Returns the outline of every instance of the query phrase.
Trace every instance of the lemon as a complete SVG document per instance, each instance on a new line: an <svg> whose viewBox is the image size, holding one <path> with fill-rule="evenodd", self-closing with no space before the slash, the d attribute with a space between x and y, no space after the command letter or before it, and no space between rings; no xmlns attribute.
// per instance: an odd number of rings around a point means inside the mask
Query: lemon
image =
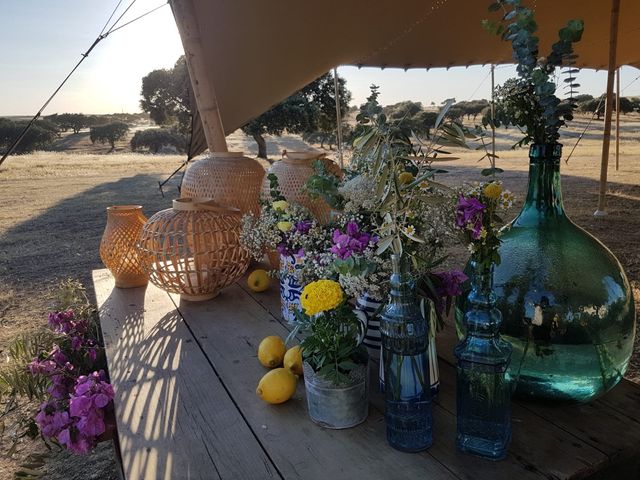
<svg viewBox="0 0 640 480"><path fill-rule="evenodd" d="M283 359L286 352L286 348L283 340L277 336L268 336L261 341L258 350L258 359L262 365L269 368L273 368L282 365Z"/></svg>
<svg viewBox="0 0 640 480"><path fill-rule="evenodd" d="M284 367L290 370L296 375L303 375L302 362L301 348L299 345L291 348L285 353L284 359L283 363Z"/></svg>
<svg viewBox="0 0 640 480"><path fill-rule="evenodd" d="M289 369L283 368L277 368L266 373L259 382L256 393L261 399L270 404L279 404L284 402L291 398L295 392L296 388L297 378Z"/></svg>
<svg viewBox="0 0 640 480"><path fill-rule="evenodd" d="M254 292L262 292L268 289L270 283L270 279L266 270L262 269L256 269L248 276L247 283L248 287Z"/></svg>

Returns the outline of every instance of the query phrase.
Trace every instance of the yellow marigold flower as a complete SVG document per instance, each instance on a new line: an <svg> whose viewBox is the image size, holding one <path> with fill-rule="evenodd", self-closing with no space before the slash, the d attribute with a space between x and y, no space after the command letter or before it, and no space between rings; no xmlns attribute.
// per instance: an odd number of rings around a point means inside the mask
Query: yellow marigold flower
<svg viewBox="0 0 640 480"><path fill-rule="evenodd" d="M495 200L499 198L502 192L502 186L498 183L492 182L485 186L483 192L485 196L491 199Z"/></svg>
<svg viewBox="0 0 640 480"><path fill-rule="evenodd" d="M323 279L307 284L304 288L300 299L302 308L307 315L312 315L333 309L340 305L345 297L339 283L332 280Z"/></svg>
<svg viewBox="0 0 640 480"><path fill-rule="evenodd" d="M281 232L285 233L289 231L293 228L293 226L292 222L286 221L281 221L277 223L277 227Z"/></svg>
<svg viewBox="0 0 640 480"><path fill-rule="evenodd" d="M398 180L401 185L410 183L414 180L414 176L411 172L405 171L399 174L398 179Z"/></svg>
<svg viewBox="0 0 640 480"><path fill-rule="evenodd" d="M272 203L272 207L276 212L283 213L287 211L289 207L289 203L285 200L277 200L279 201L275 201Z"/></svg>

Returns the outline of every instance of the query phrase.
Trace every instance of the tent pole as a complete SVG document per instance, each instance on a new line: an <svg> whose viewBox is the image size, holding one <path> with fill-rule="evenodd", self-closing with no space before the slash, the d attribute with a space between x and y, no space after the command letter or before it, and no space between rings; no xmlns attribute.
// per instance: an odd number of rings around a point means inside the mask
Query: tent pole
<svg viewBox="0 0 640 480"><path fill-rule="evenodd" d="M194 12L192 0L169 0L180 35L185 53L186 61L197 106L202 122L204 132L210 152L224 152L228 151L217 99L214 87L211 81L203 81L206 77L201 36Z"/></svg>
<svg viewBox="0 0 640 480"><path fill-rule="evenodd" d="M612 0L610 24L609 58L605 107L605 116L602 149L600 185L597 211L593 214L596 216L606 216L607 169L608 170L609 151L611 131L611 125L613 105L613 86L616 67L617 40L618 28L618 21L620 6L620 0Z"/></svg>
<svg viewBox="0 0 640 480"><path fill-rule="evenodd" d="M339 91L339 83L338 76L337 67L334 67L333 74L334 72L334 84L335 98L336 110L337 132L337 146L339 158L339 162L340 168L344 168L344 164L342 148L342 137L341 114L341 109Z"/></svg>
<svg viewBox="0 0 640 480"><path fill-rule="evenodd" d="M619 169L619 155L620 133L620 102L621 104L620 95L620 69L618 67L616 77L616 134L615 151L616 167L616 171L620 170Z"/></svg>
<svg viewBox="0 0 640 480"><path fill-rule="evenodd" d="M491 63L491 105L490 109L491 115L492 144L492 151L491 166L495 169L495 153L496 149L495 136L495 98L494 94L495 90L495 78L494 74L495 70L495 65Z"/></svg>

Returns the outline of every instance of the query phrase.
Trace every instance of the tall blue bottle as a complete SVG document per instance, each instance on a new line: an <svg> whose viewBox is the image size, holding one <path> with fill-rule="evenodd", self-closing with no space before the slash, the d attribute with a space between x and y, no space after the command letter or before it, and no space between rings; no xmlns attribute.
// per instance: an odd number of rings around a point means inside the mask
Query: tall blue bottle
<svg viewBox="0 0 640 480"><path fill-rule="evenodd" d="M496 307L496 296L493 290L493 267L480 268L472 261L472 290L468 296L465 316L466 336L455 348L455 354L457 358L457 428L456 445L459 450L495 460L503 459L507 454L511 438L511 389L506 373L510 361L512 350L511 345L500 337L499 330L502 317L500 312Z"/></svg>
<svg viewBox="0 0 640 480"><path fill-rule="evenodd" d="M433 441L432 431L433 423L429 371L428 344L428 323L422 316L415 294L415 286L409 275L406 258L392 255L393 272L390 283L391 287L390 297L380 316L380 324L385 382L386 409L385 413L387 440L391 446L401 451L416 452L429 448Z"/></svg>

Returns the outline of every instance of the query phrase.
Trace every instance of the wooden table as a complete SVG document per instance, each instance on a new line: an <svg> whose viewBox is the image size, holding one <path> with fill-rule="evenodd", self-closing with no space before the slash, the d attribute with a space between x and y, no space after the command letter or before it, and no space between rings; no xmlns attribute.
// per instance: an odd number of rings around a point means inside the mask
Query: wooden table
<svg viewBox="0 0 640 480"><path fill-rule="evenodd" d="M602 399L588 405L556 407L517 402L513 404L513 440L508 459L495 463L455 451L455 373L452 360L453 336L446 332L437 339L442 387L434 406L434 444L428 451L417 454L401 453L389 447L385 439L384 400L380 394L372 393L370 413L366 423L352 429L337 431L315 426L307 415L303 381L299 382L295 396L285 404L274 406L262 402L255 394L257 383L266 370L257 362L257 345L267 335L287 336L288 330L279 317L279 297L275 284L265 293L252 294L241 281L222 292L216 299L201 303L185 302L154 287L117 290L107 269L92 272L111 378L116 393L115 402L122 466L126 479L313 479L348 480L397 479L518 479L595 478L640 479L640 388L625 380Z"/></svg>

